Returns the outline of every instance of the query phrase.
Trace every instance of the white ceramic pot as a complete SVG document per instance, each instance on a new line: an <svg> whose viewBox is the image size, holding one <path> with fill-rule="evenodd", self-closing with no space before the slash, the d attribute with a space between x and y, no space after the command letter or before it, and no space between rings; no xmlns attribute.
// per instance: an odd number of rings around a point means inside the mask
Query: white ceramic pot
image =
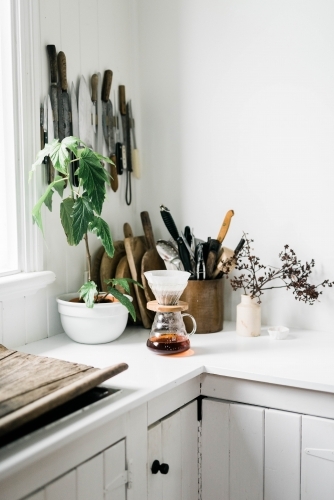
<svg viewBox="0 0 334 500"><path fill-rule="evenodd" d="M70 338L76 342L86 344L98 344L111 342L119 337L123 332L126 326L128 317L128 312L127 308L118 302L111 303L95 304L93 308L88 308L85 303L70 302L71 299L79 297L77 293L63 294L57 298L58 305L58 309L61 318L61 322L65 332ZM132 301L132 297L128 296L126 297Z"/></svg>
<svg viewBox="0 0 334 500"><path fill-rule="evenodd" d="M256 299L251 299L250 295L241 295L241 303L237 305L237 315L236 330L238 335L246 337L256 337L260 335L261 331L261 309L260 305L256 301Z"/></svg>

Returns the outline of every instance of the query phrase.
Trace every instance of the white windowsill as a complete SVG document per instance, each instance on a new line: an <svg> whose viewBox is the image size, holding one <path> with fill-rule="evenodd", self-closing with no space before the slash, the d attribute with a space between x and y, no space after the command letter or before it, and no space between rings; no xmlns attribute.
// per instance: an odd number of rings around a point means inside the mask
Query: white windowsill
<svg viewBox="0 0 334 500"><path fill-rule="evenodd" d="M10 298L23 297L27 295L31 295L55 281L56 277L52 271L40 271L42 272L21 273L13 275L1 277L0 280L0 301Z"/></svg>

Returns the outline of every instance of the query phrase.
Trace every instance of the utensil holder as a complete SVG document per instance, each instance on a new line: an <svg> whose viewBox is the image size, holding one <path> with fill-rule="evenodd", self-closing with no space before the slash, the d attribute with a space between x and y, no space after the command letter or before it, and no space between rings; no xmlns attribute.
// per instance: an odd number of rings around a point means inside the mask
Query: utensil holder
<svg viewBox="0 0 334 500"><path fill-rule="evenodd" d="M189 280L187 286L180 298L181 300L188 303L188 312L195 318L197 325L196 333L212 333L220 331L223 329L223 279L215 279L211 280ZM184 321L187 331L192 330L192 325L188 318L185 316Z"/></svg>

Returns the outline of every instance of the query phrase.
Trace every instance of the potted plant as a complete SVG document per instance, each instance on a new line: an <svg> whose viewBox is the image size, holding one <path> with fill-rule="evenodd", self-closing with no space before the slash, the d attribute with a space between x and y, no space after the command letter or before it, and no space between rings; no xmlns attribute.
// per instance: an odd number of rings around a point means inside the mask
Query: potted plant
<svg viewBox="0 0 334 500"><path fill-rule="evenodd" d="M322 292L319 288L328 287L332 287L334 283L327 279L316 285L308 282L315 264L314 259L304 264L298 259L293 249L286 245L279 255L281 263L279 268L264 265L260 263L260 258L254 255L251 246L253 240L249 239L247 234L243 234L243 238L245 243L238 256L233 256L225 262L226 275L233 266L240 274L231 277L230 282L233 290L242 289L241 303L237 306L237 333L242 336L259 336L261 328L261 297L267 289L284 288L292 292L296 300L312 305L317 301Z"/></svg>
<svg viewBox="0 0 334 500"><path fill-rule="evenodd" d="M43 162L45 157L49 158L57 174L38 201L32 211L33 219L43 233L42 217L41 211L44 204L51 212L53 194L58 193L62 199L60 207L60 220L69 245L77 245L84 239L88 266L88 281L82 285L78 293L63 295L57 299L63 327L65 331L73 340L84 343L98 343L109 342L121 335L125 328L129 312L135 321L136 316L131 297L114 288L119 284L128 294L130 279L112 279L107 282L107 292L100 293L95 282L91 278L92 265L89 247L88 234L93 233L99 238L108 256L112 258L114 254L113 240L107 223L102 219L101 214L106 195L106 186L110 184L108 174L101 162L112 163L110 159L97 153L83 143L80 139L70 136L61 141L55 140L40 150L30 173L30 177ZM63 199L64 189L67 183L69 187L69 195ZM74 178L78 181L74 183L70 173L74 163L75 167Z"/></svg>

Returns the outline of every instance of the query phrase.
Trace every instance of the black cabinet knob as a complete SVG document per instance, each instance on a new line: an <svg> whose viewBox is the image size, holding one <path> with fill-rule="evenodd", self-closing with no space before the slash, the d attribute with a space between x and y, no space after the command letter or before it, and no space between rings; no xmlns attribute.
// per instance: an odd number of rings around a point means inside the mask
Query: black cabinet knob
<svg viewBox="0 0 334 500"><path fill-rule="evenodd" d="M152 474L156 474L160 471L163 474L167 474L169 471L169 465L164 463L160 464L159 460L154 460L151 467Z"/></svg>

